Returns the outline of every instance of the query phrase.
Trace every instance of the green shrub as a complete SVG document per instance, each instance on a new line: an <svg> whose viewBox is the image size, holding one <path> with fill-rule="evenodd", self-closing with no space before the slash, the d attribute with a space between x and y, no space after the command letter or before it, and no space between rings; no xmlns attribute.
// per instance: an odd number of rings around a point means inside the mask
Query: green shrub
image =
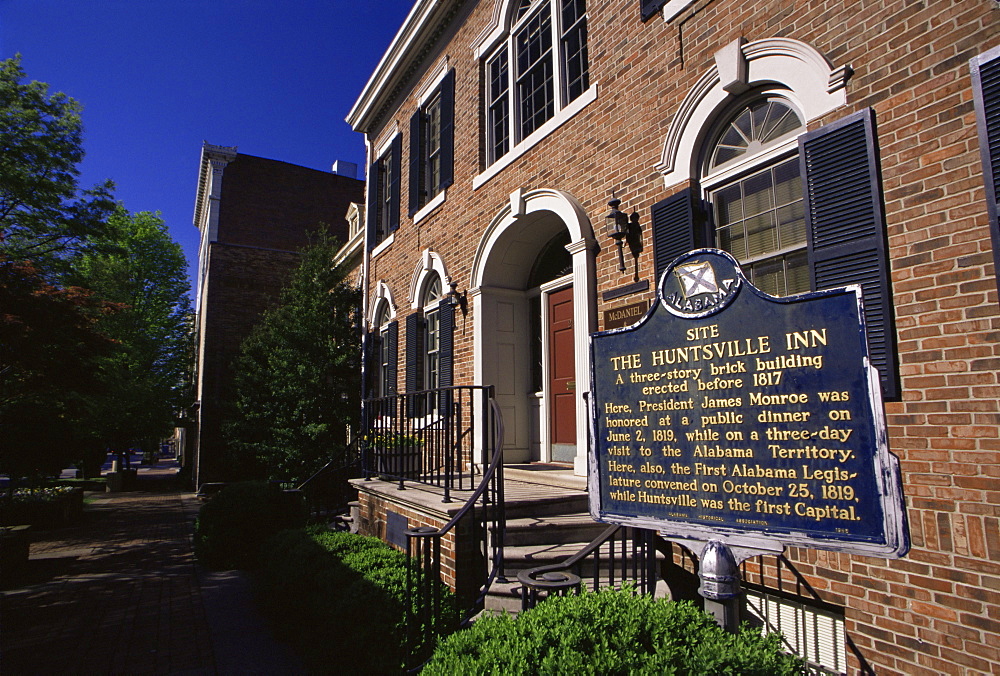
<svg viewBox="0 0 1000 676"><path fill-rule="evenodd" d="M312 673L361 674L398 674L407 655L406 630L406 555L376 538L312 528L278 533L266 546L258 578L258 596L277 633L297 647ZM453 594L442 585L440 590L444 601L441 622L448 626L457 626L457 613Z"/></svg>
<svg viewBox="0 0 1000 676"><path fill-rule="evenodd" d="M79 521L83 513L83 489L78 487L61 486L20 488L14 490L9 500L0 500L0 525L8 526L19 525L31 525L37 528L54 528L64 526Z"/></svg>
<svg viewBox="0 0 1000 676"><path fill-rule="evenodd" d="M278 531L303 526L306 519L300 495L281 491L276 485L260 482L245 482L225 486L201 508L195 525L194 548L198 560L207 567L215 570L256 568L259 563L262 545Z"/></svg>
<svg viewBox="0 0 1000 676"><path fill-rule="evenodd" d="M713 618L688 602L674 602L611 589L598 592L549 599L517 617L506 615L483 617L469 628L443 639L422 673L426 676L464 674L655 674L767 676L802 673L799 660L780 652L780 637L775 634L764 637L757 631L745 625L738 634L727 633L716 624Z"/></svg>

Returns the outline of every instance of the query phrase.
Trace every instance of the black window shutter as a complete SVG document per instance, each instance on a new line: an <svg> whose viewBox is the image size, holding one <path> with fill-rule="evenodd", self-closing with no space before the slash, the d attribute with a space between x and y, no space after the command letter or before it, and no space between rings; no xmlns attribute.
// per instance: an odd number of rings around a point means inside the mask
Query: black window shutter
<svg viewBox="0 0 1000 676"><path fill-rule="evenodd" d="M454 384L453 371L455 309L447 297L440 300L438 305L439 323L439 387L444 388L450 387ZM450 411L451 392L442 390L439 401L441 411L446 413Z"/></svg>
<svg viewBox="0 0 1000 676"><path fill-rule="evenodd" d="M808 240L808 254L813 288L818 290L860 283L862 290L870 359L879 371L885 397L897 398L899 388L894 326L880 177L873 109L866 109L817 130L802 135L799 140L801 173L803 178Z"/></svg>
<svg viewBox="0 0 1000 676"><path fill-rule="evenodd" d="M378 244L377 237L378 202L379 186L379 163L376 161L370 165L368 176L366 210L365 216L366 222L366 236L367 248L370 250Z"/></svg>
<svg viewBox="0 0 1000 676"><path fill-rule="evenodd" d="M416 312L409 315L405 320L406 342L406 362L405 387L407 392L415 392L423 389L423 360L424 356L423 339L423 318L422 313Z"/></svg>
<svg viewBox="0 0 1000 676"><path fill-rule="evenodd" d="M389 206L390 212L388 220L388 228L389 232L393 232L399 227L400 221L400 193L401 161L402 143L401 136L397 135L392 142L389 157L391 163L390 176L390 202Z"/></svg>
<svg viewBox="0 0 1000 676"><path fill-rule="evenodd" d="M362 362L364 372L362 382L362 398L365 399L373 397L377 394L377 387L376 382L378 367L376 354L378 354L379 340L378 335L372 332L369 332L364 335L362 343Z"/></svg>
<svg viewBox="0 0 1000 676"><path fill-rule="evenodd" d="M440 96L441 106L440 155L441 161L439 190L447 189L453 182L454 172L454 128L455 106L455 72L453 68L445 76L442 82Z"/></svg>
<svg viewBox="0 0 1000 676"><path fill-rule="evenodd" d="M686 188L653 205L651 209L651 222L656 283L659 284L661 276L672 261L678 256L705 244L705 211L700 200L695 197L694 189Z"/></svg>
<svg viewBox="0 0 1000 676"><path fill-rule="evenodd" d="M972 60L971 65L974 98L984 176L984 181L992 242L997 283L1000 289L1000 208L998 208L997 197L1000 192L1000 48L995 48Z"/></svg>
<svg viewBox="0 0 1000 676"><path fill-rule="evenodd" d="M666 4L667 0L640 0L641 14L641 20L644 22L651 18Z"/></svg>
<svg viewBox="0 0 1000 676"><path fill-rule="evenodd" d="M423 142L421 138L422 121L423 115L422 110L417 110L410 119L409 172L409 189L408 212L411 218L422 206L422 197L423 188L421 177L421 171L424 160Z"/></svg>
<svg viewBox="0 0 1000 676"><path fill-rule="evenodd" d="M388 341L387 352L388 350L387 375L387 390L386 395L395 395L397 391L398 347L398 321L393 321L388 324L383 340Z"/></svg>

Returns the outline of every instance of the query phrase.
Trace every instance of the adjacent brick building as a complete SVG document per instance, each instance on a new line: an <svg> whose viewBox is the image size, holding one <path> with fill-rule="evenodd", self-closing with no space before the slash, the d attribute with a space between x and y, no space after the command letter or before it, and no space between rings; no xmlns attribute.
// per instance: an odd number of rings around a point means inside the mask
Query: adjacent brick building
<svg viewBox="0 0 1000 676"><path fill-rule="evenodd" d="M675 256L700 245L726 248L757 286L775 296L858 283L864 288L869 345L883 388L890 450L900 459L912 549L895 561L802 548L750 560L743 573L765 601L828 628L814 638L828 653L810 657L834 671L910 674L1000 672L1000 309L998 305L996 185L999 174L1000 5L993 0L740 3L734 0L482 0L419 0L347 119L366 136L369 158L364 276L367 329L394 357L368 361L370 396L450 384L494 385L503 408L509 461L565 462L586 473L588 336L623 317L639 317L653 300L658 275ZM624 243L622 259L604 224L612 195L638 217L639 233ZM468 294L468 314L440 301L449 289ZM428 326L443 327L448 340L427 341Z"/></svg>
<svg viewBox="0 0 1000 676"><path fill-rule="evenodd" d="M196 428L189 442L193 447L187 462L192 468L194 486L226 480L235 475L226 466L221 426L224 420L224 404L232 379L231 366L242 342L263 311L275 303L292 270L298 265L299 251L308 244L308 235L323 224L344 243L349 239L347 215L350 205L362 201L364 184L349 171L342 175L238 153L236 148L205 144L202 148L194 224L201 232L197 297Z"/></svg>

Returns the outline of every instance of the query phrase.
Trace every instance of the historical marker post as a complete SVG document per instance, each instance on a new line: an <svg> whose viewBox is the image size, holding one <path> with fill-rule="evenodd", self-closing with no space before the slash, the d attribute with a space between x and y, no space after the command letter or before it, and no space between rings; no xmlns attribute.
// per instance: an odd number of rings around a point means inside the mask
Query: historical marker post
<svg viewBox="0 0 1000 676"><path fill-rule="evenodd" d="M677 258L661 278L655 304L637 324L592 335L590 498L592 516L598 520L653 529L693 550L701 559L702 596L723 603L739 594L727 581L726 567L760 553L777 553L790 545L889 557L902 557L910 548L897 459L888 451L878 376L869 361L859 286L781 298L770 297L749 284L733 258L721 250L701 249Z"/></svg>

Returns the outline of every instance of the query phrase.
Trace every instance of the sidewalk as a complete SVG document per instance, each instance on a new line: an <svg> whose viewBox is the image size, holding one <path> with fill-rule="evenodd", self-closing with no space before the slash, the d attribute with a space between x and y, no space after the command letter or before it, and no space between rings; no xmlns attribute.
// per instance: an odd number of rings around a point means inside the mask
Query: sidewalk
<svg viewBox="0 0 1000 676"><path fill-rule="evenodd" d="M305 673L286 647L273 639L252 602L248 579L238 572L212 573L196 564L192 550L193 522L200 504L193 494L168 490L175 465L138 469L138 492L90 494L82 523L76 526L33 533L27 579L19 586L0 591L0 671L4 676L48 674L288 674Z"/></svg>

